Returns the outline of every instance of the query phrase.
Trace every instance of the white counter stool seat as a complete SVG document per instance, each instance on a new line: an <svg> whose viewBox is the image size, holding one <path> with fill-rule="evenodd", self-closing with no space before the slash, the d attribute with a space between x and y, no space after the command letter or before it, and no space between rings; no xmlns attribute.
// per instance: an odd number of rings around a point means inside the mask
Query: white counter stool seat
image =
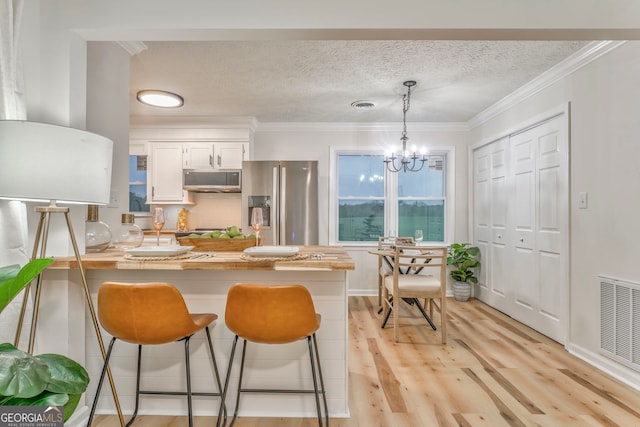
<svg viewBox="0 0 640 427"><path fill-rule="evenodd" d="M317 314L309 291L303 285L272 285L236 284L228 291L225 313L225 324L235 335L232 346L223 394L226 398L230 375L233 365L236 346L239 338L243 338L243 345L235 409L230 425L233 426L237 416L241 393L314 393L319 427L324 425L320 403L320 397L322 397L326 422L325 426L329 426L329 417L316 337L316 331L320 328L321 316ZM243 372L247 345L247 341L266 344L282 344L291 343L303 339L307 341L314 388L293 390L287 389L266 389L242 388Z"/></svg>
<svg viewBox="0 0 640 427"><path fill-rule="evenodd" d="M175 286L167 283L128 283L106 282L100 285L98 292L98 318L105 331L112 335L99 381L87 426L91 426L104 378L116 339L138 345L138 352L135 409L131 418L127 423L128 427L137 416L140 394L157 395L174 395L187 396L189 426L193 426L192 396L216 396L221 398L220 413L224 413L224 424L218 416L217 425L226 425L226 409L222 395L222 387L213 348L209 327L219 316L214 313L204 313L194 314L190 313L180 292ZM184 341L186 372L186 391L158 391L140 390L141 358L143 345L158 345L176 341ZM190 357L189 344L191 336L204 329L206 333L212 365L212 371L218 392L192 392L191 387Z"/></svg>

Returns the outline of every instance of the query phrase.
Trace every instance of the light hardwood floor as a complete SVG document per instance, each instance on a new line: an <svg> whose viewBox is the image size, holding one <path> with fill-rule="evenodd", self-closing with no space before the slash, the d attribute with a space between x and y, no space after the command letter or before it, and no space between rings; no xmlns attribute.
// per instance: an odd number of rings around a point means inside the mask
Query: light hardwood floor
<svg viewBox="0 0 640 427"><path fill-rule="evenodd" d="M476 300L461 303L448 298L448 342L441 346L439 332L432 331L414 308L404 304L400 312L400 343L394 343L391 321L382 331L375 297L349 297L350 346L349 350L351 419L333 418L330 424L335 427L343 427L522 426L619 426L623 427L640 426L640 393L604 374L566 352L560 345ZM298 427L317 426L317 419L238 418L235 427ZM186 417L167 417L146 416L137 418L134 427L181 427L187 425ZM99 416L93 424L97 427L114 427L118 425L116 416ZM216 423L214 417L195 417L195 426L211 426ZM439 325L439 313L434 318Z"/></svg>

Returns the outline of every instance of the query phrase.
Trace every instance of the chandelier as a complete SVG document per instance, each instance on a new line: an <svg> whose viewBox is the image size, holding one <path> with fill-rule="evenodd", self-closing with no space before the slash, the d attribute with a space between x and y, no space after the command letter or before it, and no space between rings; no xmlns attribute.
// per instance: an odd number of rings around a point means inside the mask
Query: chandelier
<svg viewBox="0 0 640 427"><path fill-rule="evenodd" d="M406 81L402 84L407 87L407 93L403 97L403 129L401 138L402 144L401 153L393 152L389 155L385 156L384 162L388 170L395 173L400 171L407 172L407 171L414 172L420 171L422 169L427 158L426 154L418 154L415 150L412 152L407 151L407 142L409 138L407 135L406 120L406 114L410 107L411 88L416 85L416 81Z"/></svg>

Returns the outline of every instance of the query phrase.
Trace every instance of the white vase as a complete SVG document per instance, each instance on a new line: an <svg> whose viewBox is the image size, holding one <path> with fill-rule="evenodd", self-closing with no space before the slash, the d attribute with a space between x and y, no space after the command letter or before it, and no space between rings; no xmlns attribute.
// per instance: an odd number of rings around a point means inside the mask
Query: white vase
<svg viewBox="0 0 640 427"><path fill-rule="evenodd" d="M466 301L470 298L471 294L471 283L467 282L453 281L452 284L453 295L455 300L460 301Z"/></svg>

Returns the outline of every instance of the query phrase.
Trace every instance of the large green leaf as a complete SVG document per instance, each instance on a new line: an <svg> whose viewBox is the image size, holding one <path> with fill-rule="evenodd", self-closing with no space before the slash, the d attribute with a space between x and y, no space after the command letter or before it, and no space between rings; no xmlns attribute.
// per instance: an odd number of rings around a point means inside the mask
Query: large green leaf
<svg viewBox="0 0 640 427"><path fill-rule="evenodd" d="M46 388L47 390L58 393L81 394L85 391L89 382L89 377L87 371L80 364L65 356L57 354L43 354L36 357L47 365L51 374L51 377Z"/></svg>
<svg viewBox="0 0 640 427"><path fill-rule="evenodd" d="M80 394L71 394L70 393L68 402L64 405L64 422L66 422L71 416L74 412L77 407L79 402L82 395Z"/></svg>
<svg viewBox="0 0 640 427"><path fill-rule="evenodd" d="M69 396L65 394L54 393L47 391L45 391L37 395L28 398L12 397L5 402L2 406L65 406L69 400Z"/></svg>
<svg viewBox="0 0 640 427"><path fill-rule="evenodd" d="M44 391L51 377L51 374L46 364L35 357L24 352L7 343L0 344L0 395L9 396L13 396L19 398L29 398L38 395Z"/></svg>
<svg viewBox="0 0 640 427"><path fill-rule="evenodd" d="M17 265L12 265L0 268L0 311L1 313L4 309L22 290L28 284L54 260L51 258L43 258L30 261L21 268Z"/></svg>

